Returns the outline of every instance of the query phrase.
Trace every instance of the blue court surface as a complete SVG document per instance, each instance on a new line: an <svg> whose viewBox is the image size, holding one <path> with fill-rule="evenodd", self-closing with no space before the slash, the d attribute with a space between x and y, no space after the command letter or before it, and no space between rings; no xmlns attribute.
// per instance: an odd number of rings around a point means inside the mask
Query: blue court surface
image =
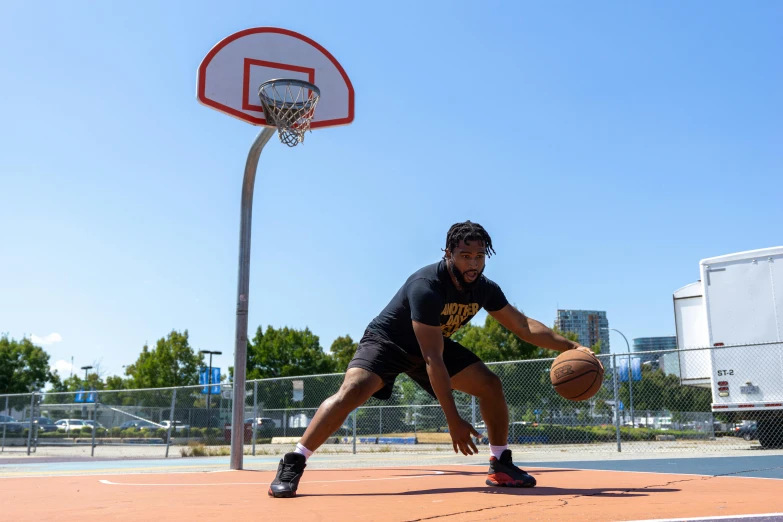
<svg viewBox="0 0 783 522"><path fill-rule="evenodd" d="M764 515L749 515L721 517L678 518L662 518L650 520L644 520L626 521L629 522L699 522L758 522L780 522L783 518L783 513L771 513Z"/></svg>
<svg viewBox="0 0 783 522"><path fill-rule="evenodd" d="M783 480L783 454L746 456L682 458L564 461L524 461L524 457L517 459L517 464L524 468L550 468L676 474L711 476L727 476L778 479ZM80 457L75 458L39 457L31 459L21 458L4 458L0 457L0 477L42 475L126 473L150 473L227 470L229 466L229 457L176 458L172 459L115 459ZM318 454L308 464L314 468L366 468L411 465L425 466L447 464L486 466L486 453L470 457L465 457L446 454L436 455L421 455L396 453L378 455ZM281 456L277 455L245 456L244 463L246 469L271 470L276 468Z"/></svg>
<svg viewBox="0 0 783 522"><path fill-rule="evenodd" d="M728 476L783 479L783 455L757 455L759 456L725 457L714 457L626 460L582 461L558 462L538 462L527 464L532 468L557 468L656 473L683 474L714 476ZM780 492L783 496L783 485Z"/></svg>

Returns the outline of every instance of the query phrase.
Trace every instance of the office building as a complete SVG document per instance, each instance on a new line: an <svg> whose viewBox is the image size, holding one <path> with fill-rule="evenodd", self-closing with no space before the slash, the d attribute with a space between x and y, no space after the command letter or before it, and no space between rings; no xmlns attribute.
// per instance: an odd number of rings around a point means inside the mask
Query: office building
<svg viewBox="0 0 783 522"><path fill-rule="evenodd" d="M600 341L601 343L601 354L610 354L609 327L607 316L605 311L582 310L558 310L555 323L558 329L563 332L573 332L577 334L579 343L584 346L588 347L592 347Z"/></svg>
<svg viewBox="0 0 783 522"><path fill-rule="evenodd" d="M673 350L677 350L677 345L676 336L664 336L662 337L646 337L633 339L632 352L636 353L641 352L657 352ZM660 365L661 354L651 353L644 353L638 356L641 358L642 364L649 363L657 369Z"/></svg>

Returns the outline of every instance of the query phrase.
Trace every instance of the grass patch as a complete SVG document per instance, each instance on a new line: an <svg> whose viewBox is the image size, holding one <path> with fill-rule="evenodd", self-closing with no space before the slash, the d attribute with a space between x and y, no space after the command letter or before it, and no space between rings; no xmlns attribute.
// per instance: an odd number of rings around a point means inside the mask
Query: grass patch
<svg viewBox="0 0 783 522"><path fill-rule="evenodd" d="M188 443L188 445L180 449L180 453L182 457L195 457L218 456L230 456L230 448L223 446L213 447L204 445L203 443L192 441Z"/></svg>
<svg viewBox="0 0 783 522"><path fill-rule="evenodd" d="M191 441L184 447L180 448L180 455L183 457L199 457L222 456L230 456L230 446L207 446L200 442L196 441ZM275 455L282 454L282 451L273 449L256 448L256 455ZM252 456L252 449L245 449L244 455Z"/></svg>

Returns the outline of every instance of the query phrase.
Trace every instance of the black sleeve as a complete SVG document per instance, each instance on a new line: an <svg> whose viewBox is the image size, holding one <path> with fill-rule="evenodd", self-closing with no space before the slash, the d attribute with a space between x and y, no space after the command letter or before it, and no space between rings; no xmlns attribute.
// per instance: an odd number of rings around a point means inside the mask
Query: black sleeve
<svg viewBox="0 0 783 522"><path fill-rule="evenodd" d="M490 280L487 280L486 290L483 308L489 312L499 311L506 306L508 302L501 288L494 282Z"/></svg>
<svg viewBox="0 0 783 522"><path fill-rule="evenodd" d="M440 316L445 304L443 297L434 289L431 282L426 279L417 279L408 283L407 292L407 296L411 312L411 320L427 325L440 327Z"/></svg>

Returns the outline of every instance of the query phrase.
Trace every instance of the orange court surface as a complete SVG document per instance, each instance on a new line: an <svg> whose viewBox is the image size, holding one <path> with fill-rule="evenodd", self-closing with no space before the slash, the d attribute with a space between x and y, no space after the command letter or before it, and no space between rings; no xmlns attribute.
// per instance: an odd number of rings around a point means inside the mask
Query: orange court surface
<svg viewBox="0 0 783 522"><path fill-rule="evenodd" d="M420 466L345 467L324 469L309 465L302 479L296 499L275 499L267 496L268 485L275 476L276 458L269 458L244 464L258 470L226 471L222 460L215 470L187 471L194 459L177 459L182 465L173 467L170 460L162 473L133 460L80 463L23 464L17 467L0 465L0 486L4 521L78 520L82 522L116 520L239 520L400 521L433 520L445 521L498 520L586 521L677 520L688 517L705 520L783 520L783 481L779 478L702 474L584 469L556 466L524 466L539 482L533 489L492 488L484 485L486 466L439 464ZM702 460L730 464L730 460L714 458ZM761 461L744 464L745 467L760 467Z"/></svg>

